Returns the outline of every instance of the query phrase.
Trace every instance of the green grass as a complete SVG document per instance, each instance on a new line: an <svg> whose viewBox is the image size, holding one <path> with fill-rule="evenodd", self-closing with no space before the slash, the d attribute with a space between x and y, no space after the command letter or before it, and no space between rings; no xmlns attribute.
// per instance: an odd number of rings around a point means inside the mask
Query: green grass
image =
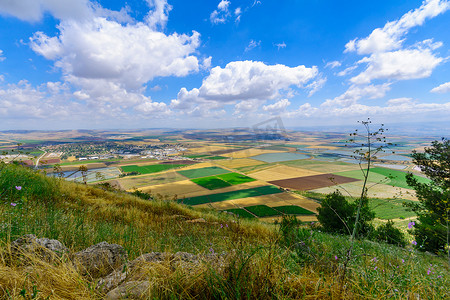
<svg viewBox="0 0 450 300"><path fill-rule="evenodd" d="M192 205L198 205L208 203L219 202L223 201L258 196L271 194L282 193L283 191L278 188L274 186L263 186L254 188L241 190L222 193L213 194L200 196L183 199L179 199L178 202L181 202L185 204Z"/></svg>
<svg viewBox="0 0 450 300"><path fill-rule="evenodd" d="M368 180L372 182L381 182L384 184L390 185L401 188L412 189L406 182L406 178L405 177L407 173L402 171L389 169L380 167L372 167L370 171ZM356 171L337 172L333 174L349 177L362 180L364 176L360 170L354 170ZM414 177L421 183L429 183L430 181L429 179L419 176L415 175Z"/></svg>
<svg viewBox="0 0 450 300"><path fill-rule="evenodd" d="M265 205L257 205L253 206L245 207L245 209L257 216L259 217L263 217L278 216L282 214L278 211L272 208Z"/></svg>
<svg viewBox="0 0 450 300"><path fill-rule="evenodd" d="M210 190L213 190L231 186L231 184L221 179L214 176L210 177L207 177L191 179L191 181L201 186Z"/></svg>
<svg viewBox="0 0 450 300"><path fill-rule="evenodd" d="M272 208L283 213L283 214L304 215L314 215L315 213L301 207L294 205L290 205L286 206L282 206L274 207Z"/></svg>
<svg viewBox="0 0 450 300"><path fill-rule="evenodd" d="M408 211L406 207L402 206L404 202L408 203L415 202L415 201L399 199L388 199L370 198L369 201L369 206L374 210L376 218L388 220L398 218L406 218L413 217L417 214L411 211Z"/></svg>
<svg viewBox="0 0 450 300"><path fill-rule="evenodd" d="M146 174L155 173L171 169L178 168L186 166L185 164L154 164L156 165L139 166L135 165L125 166L121 166L122 171L126 173L131 172L137 172L141 174Z"/></svg>
<svg viewBox="0 0 450 300"><path fill-rule="evenodd" d="M230 209L226 210L226 212L230 212L235 214L241 217L251 219L256 217L254 215L250 213L246 210L242 208L237 208L235 209Z"/></svg>
<svg viewBox="0 0 450 300"><path fill-rule="evenodd" d="M198 178L216 175L227 173L230 173L230 171L224 169L219 167L204 167L206 168L193 169L180 171L176 171L180 174L190 179Z"/></svg>

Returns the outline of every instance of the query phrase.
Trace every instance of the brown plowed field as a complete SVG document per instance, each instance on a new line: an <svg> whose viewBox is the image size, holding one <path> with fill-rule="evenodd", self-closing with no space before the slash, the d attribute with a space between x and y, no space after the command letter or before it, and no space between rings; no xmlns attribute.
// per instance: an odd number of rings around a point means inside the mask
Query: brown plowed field
<svg viewBox="0 0 450 300"><path fill-rule="evenodd" d="M270 181L269 183L282 187L287 188L298 190L310 190L325 187L332 186L338 184L348 183L351 182L358 181L358 179L351 178L332 174L321 174L319 175L308 176L286 179L282 180Z"/></svg>

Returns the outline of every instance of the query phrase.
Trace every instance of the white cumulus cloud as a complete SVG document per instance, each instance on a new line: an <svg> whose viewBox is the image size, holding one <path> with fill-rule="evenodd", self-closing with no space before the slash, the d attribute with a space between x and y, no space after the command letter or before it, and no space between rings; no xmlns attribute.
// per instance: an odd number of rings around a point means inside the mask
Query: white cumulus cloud
<svg viewBox="0 0 450 300"><path fill-rule="evenodd" d="M99 79L109 80L120 84L127 89L135 89L156 77L167 76L185 76L192 72L196 72L200 69L197 57L193 55L199 45L199 35L196 31L190 35L173 33L169 35L154 30L144 23L131 24L123 25L117 22L100 17L96 17L89 22L64 22L59 25L60 36L50 37L40 31L31 38L31 46L34 51L48 59L55 61L55 65L61 69L64 74L80 78Z"/></svg>
<svg viewBox="0 0 450 300"><path fill-rule="evenodd" d="M444 12L450 9L450 2L446 0L426 0L420 7L405 14L399 20L387 22L383 28L376 28L368 37L360 39L355 39L348 42L345 46L345 52L351 52L355 51L359 54L368 54L395 50L401 48L404 40L404 37L411 28L422 25L427 19L431 19Z"/></svg>
<svg viewBox="0 0 450 300"><path fill-rule="evenodd" d="M436 87L431 90L432 93L449 93L450 91L450 82L446 82Z"/></svg>
<svg viewBox="0 0 450 300"><path fill-rule="evenodd" d="M37 21L41 20L45 12L48 12L60 20L73 19L85 19L91 16L92 12L91 8L92 4L89 0L12 0L14 1L8 0L4 1L0 1L0 14L10 15L26 21Z"/></svg>
<svg viewBox="0 0 450 300"><path fill-rule="evenodd" d="M209 76L204 79L202 85L199 90L199 96L207 100L230 101L256 99L263 100L272 99L278 96L281 90L287 90L289 87L294 86L301 88L319 74L316 66L309 68L304 66L290 67L281 64L273 65L267 65L262 62L254 61L236 61L228 63L224 68L218 67L212 68Z"/></svg>
<svg viewBox="0 0 450 300"><path fill-rule="evenodd" d="M367 84L376 79L392 79L403 80L429 77L431 74L433 69L441 63L443 59L434 55L430 49L406 49L389 52L374 53L370 57L366 57L359 61L359 63L367 63L367 68L361 73L350 80L352 83L359 84Z"/></svg>

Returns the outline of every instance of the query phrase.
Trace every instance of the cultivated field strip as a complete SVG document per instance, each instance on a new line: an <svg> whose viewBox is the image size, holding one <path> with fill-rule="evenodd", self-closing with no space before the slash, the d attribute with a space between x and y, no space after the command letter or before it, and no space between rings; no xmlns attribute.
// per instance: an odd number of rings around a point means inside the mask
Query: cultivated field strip
<svg viewBox="0 0 450 300"><path fill-rule="evenodd" d="M358 181L358 179L351 178L333 174L322 174L318 175L308 176L287 179L281 180L269 181L269 183L285 188L293 189L298 190L309 190L336 185L337 184L347 183L351 182Z"/></svg>
<svg viewBox="0 0 450 300"><path fill-rule="evenodd" d="M308 176L324 174L319 172L313 171L306 169L298 168L282 165L276 165L274 167L255 172L249 175L257 179L267 181L280 180L292 178Z"/></svg>

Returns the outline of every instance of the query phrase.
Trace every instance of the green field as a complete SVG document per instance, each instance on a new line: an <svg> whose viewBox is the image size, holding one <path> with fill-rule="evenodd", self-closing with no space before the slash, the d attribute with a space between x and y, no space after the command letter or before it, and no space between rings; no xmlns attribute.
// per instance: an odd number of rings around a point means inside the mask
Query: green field
<svg viewBox="0 0 450 300"><path fill-rule="evenodd" d="M206 177L191 179L191 181L201 186L210 190L214 190L230 186L233 185L215 176L209 176L211 177Z"/></svg>
<svg viewBox="0 0 450 300"><path fill-rule="evenodd" d="M271 194L282 193L283 191L278 188L274 186L263 186L254 188L235 191L206 195L194 197L184 199L180 199L177 201L189 205L198 205L208 203L219 202L223 201L258 196Z"/></svg>
<svg viewBox="0 0 450 300"><path fill-rule="evenodd" d="M385 184L408 189L412 188L406 183L406 179L405 177L407 173L402 171L378 167L372 167L370 171L368 180L372 182L380 182ZM354 170L356 171L337 172L333 174L349 177L362 180L364 179L361 170ZM427 183L431 181L426 178L415 175L415 178L421 183Z"/></svg>
<svg viewBox="0 0 450 300"><path fill-rule="evenodd" d="M244 218L255 218L255 216L254 215L250 213L246 210L242 208L238 208L234 209L229 209L225 211L230 212Z"/></svg>
<svg viewBox="0 0 450 300"><path fill-rule="evenodd" d="M388 220L391 219L400 218L402 219L416 216L415 212L409 211L403 205L404 202L408 203L415 202L410 200L396 199L385 199L371 198L369 201L369 206L374 210L376 218Z"/></svg>
<svg viewBox="0 0 450 300"><path fill-rule="evenodd" d="M191 179L191 181L207 189L212 190L239 184L248 182L255 181L255 179L249 177L238 173L227 173L219 175Z"/></svg>
<svg viewBox="0 0 450 300"><path fill-rule="evenodd" d="M139 166L135 165L123 166L121 167L122 171L126 173L133 172L137 172L141 174L147 174L159 172L175 168L183 167L187 165L184 164L154 164L156 165Z"/></svg>
<svg viewBox="0 0 450 300"><path fill-rule="evenodd" d="M272 208L284 214L301 215L314 215L314 213L301 207L294 205L290 205L286 206L282 206L274 207Z"/></svg>
<svg viewBox="0 0 450 300"><path fill-rule="evenodd" d="M278 211L272 208L265 205L257 205L253 206L245 207L245 209L257 216L260 217L264 217L277 216L282 214Z"/></svg>
<svg viewBox="0 0 450 300"><path fill-rule="evenodd" d="M178 173L190 179L212 176L221 174L230 173L230 171L223 169L219 167L204 167L206 168L192 169L188 170L178 171Z"/></svg>
<svg viewBox="0 0 450 300"><path fill-rule="evenodd" d="M252 178L242 174L236 173L228 173L224 174L215 176L231 184L232 185L236 185L249 182L255 181L256 180Z"/></svg>

